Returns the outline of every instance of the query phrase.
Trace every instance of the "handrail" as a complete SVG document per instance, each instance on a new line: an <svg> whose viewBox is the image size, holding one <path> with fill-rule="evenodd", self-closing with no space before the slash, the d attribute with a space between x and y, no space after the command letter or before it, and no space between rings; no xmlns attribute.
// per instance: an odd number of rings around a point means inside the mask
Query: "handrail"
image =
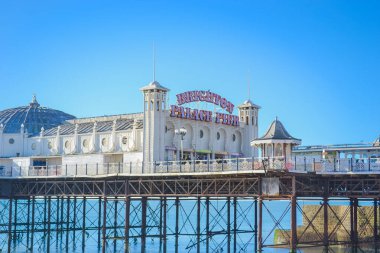
<svg viewBox="0 0 380 253"><path fill-rule="evenodd" d="M350 173L354 172L367 173L380 172L380 158L373 158L321 159L310 157L295 156L290 158L280 157L267 157L259 158L255 157L206 160L159 161L151 163L134 162L114 163L78 164L51 165L45 166L0 166L0 177L36 177L40 176L47 177L65 177L88 176L121 175L159 174L166 173L208 173L256 171L286 171L297 172L336 173Z"/></svg>

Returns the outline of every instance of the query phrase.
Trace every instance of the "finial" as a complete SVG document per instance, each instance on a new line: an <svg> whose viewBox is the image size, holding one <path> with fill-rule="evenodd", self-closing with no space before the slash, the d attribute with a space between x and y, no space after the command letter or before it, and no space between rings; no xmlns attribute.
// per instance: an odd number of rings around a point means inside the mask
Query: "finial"
<svg viewBox="0 0 380 253"><path fill-rule="evenodd" d="M33 94L32 99L31 103L30 101L30 106L33 106L38 107L39 105L39 104L36 98L36 94Z"/></svg>
<svg viewBox="0 0 380 253"><path fill-rule="evenodd" d="M275 119L275 121L278 121L278 116L276 116Z"/></svg>

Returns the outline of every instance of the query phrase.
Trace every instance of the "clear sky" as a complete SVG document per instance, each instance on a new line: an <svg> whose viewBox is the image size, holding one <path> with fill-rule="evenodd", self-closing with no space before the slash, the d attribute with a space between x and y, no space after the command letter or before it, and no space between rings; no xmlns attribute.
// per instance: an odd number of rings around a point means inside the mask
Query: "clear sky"
<svg viewBox="0 0 380 253"><path fill-rule="evenodd" d="M125 1L68 0L62 1L10 1L0 0L0 110L27 104L35 92L40 104L81 117L137 112L142 111L142 96L138 89L152 81L152 43L156 44L157 80L170 89L171 102L175 103L175 94L188 90L209 89L222 95L237 105L243 102L248 96L247 82L251 79L251 99L261 107L258 132L262 135L277 115L293 136L303 139L303 144L321 144L369 142L374 140L380 133L380 1L294 1L242 1L204 1Z"/></svg>

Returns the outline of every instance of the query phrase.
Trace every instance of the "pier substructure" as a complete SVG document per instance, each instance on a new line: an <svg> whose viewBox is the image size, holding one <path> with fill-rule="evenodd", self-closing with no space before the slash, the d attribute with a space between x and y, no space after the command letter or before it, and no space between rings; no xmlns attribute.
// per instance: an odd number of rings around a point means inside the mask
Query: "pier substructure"
<svg viewBox="0 0 380 253"><path fill-rule="evenodd" d="M168 245L172 245L175 252L201 252L206 246L205 252L224 252L261 251L266 247L287 247L294 252L300 247L321 246L326 248L336 244L359 244L363 242L378 242L378 194L380 190L380 175L337 175L329 176L310 173L269 172L265 174L245 173L224 174L127 176L72 178L22 178L0 179L0 248L4 251L11 252L24 247L26 252L35 250L70 252L80 247L85 252L89 238L95 238L102 251L124 248L125 253L136 247L142 252L157 239L162 252L167 252ZM266 226L271 226L269 232L263 230L263 217L266 217ZM273 203L280 203L274 212ZM173 221L168 224L168 216ZM303 203L310 203L309 207Z"/></svg>

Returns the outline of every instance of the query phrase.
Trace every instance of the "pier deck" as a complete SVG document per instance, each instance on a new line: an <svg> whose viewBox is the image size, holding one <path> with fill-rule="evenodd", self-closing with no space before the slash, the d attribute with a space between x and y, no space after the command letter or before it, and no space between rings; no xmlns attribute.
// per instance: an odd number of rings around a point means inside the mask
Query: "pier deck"
<svg viewBox="0 0 380 253"><path fill-rule="evenodd" d="M37 168L12 168L12 172L0 177L0 195L9 220L4 226L0 226L0 233L8 235L8 251L10 252L14 228L22 223L24 228L28 230L26 237L30 238L31 223L35 214L35 202L42 199L45 204L40 214L51 212L58 213L62 212L54 201L58 201L62 207L78 209L77 202L81 203L80 208L86 209L90 200L98 201L97 216L99 235L99 244L105 253L108 241L117 240L107 234L110 229L120 225L107 226L107 219L123 216L123 232L122 239L127 246L132 238L140 238L142 247L140 251L145 252L146 238L150 236L161 240L163 253L167 251L166 241L167 229L168 202L172 201L176 217L181 213L179 206L181 202L189 200L194 202L194 210L198 210L196 215L184 214L195 229L191 235L195 238L190 249L199 248L200 243L211 239L213 235L210 231L200 231L201 210L207 214L206 225L210 224L210 219L221 219L225 222L225 228L220 233L226 236L227 252L237 252L231 244L239 233L244 233L237 228L237 217L247 217L253 228L243 232L252 234L255 250L259 251L266 247L285 246L294 251L299 247L321 245L326 247L336 244L357 244L361 242L378 242L378 200L380 192L380 172L375 170L355 170L352 164L347 168L334 171L316 169L316 163L290 167L286 161L265 160L258 163L253 159L226 163L188 164L156 164L144 167L139 171L133 167L124 165L97 167L97 173L90 172L90 166L86 165L75 166L76 173L68 173L70 168L48 168L35 173ZM282 242L268 242L268 236L264 236L263 225L263 214L275 220L272 230L287 234ZM156 223L159 232L147 235L147 222L156 216L146 210L152 201L159 201L156 212L160 214ZM210 218L210 203L212 199L225 202L225 214L215 214ZM319 203L319 208L312 214L304 212L300 203L310 201ZM268 201L285 201L289 204L286 209L279 213L271 209ZM349 203L346 212L339 214L329 202L337 200ZM251 203L253 212L249 214L239 214L238 209L247 201ZM348 240L338 240L332 235L342 230L346 231ZM181 233L177 227L172 228L178 251L178 236L191 236ZM289 217L290 227L287 231L281 224L284 217ZM136 215L141 218L139 224L131 226ZM370 211L364 211L359 207L363 203L370 207ZM339 222L333 229L329 222L332 218ZM63 222L68 219L57 214L57 222ZM20 204L26 211L22 218L19 214ZM297 224L299 218L303 219L303 232ZM86 220L86 210L82 211L82 219ZM132 235L132 230L136 232L136 226L139 233ZM316 219L322 224L315 225ZM112 204L112 213L108 210ZM117 205L124 207L119 210ZM138 202L138 207L132 204Z"/></svg>

